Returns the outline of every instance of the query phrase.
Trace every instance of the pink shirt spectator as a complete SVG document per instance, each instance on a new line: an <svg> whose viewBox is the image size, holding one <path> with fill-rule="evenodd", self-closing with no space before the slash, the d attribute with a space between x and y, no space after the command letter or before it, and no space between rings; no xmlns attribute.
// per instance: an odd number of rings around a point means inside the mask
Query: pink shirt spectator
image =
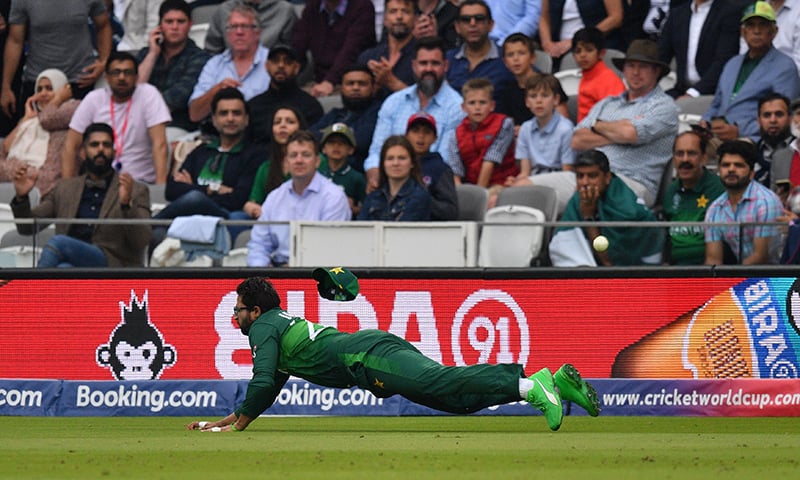
<svg viewBox="0 0 800 480"><path fill-rule="evenodd" d="M154 126L171 122L171 116L168 108L159 91L153 86L147 83L139 83L128 103L113 103L113 120L111 113L112 106L110 89L106 88L93 90L83 100L73 116L69 128L82 134L91 123L99 122L111 125L115 132L116 155L115 166L123 172L129 172L135 180L154 184L156 176L153 160L153 146L147 130Z"/></svg>

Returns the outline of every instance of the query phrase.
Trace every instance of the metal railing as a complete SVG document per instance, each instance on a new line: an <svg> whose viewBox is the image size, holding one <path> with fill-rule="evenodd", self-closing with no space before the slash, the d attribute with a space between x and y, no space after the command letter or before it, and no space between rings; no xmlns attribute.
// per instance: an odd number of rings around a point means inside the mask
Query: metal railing
<svg viewBox="0 0 800 480"><path fill-rule="evenodd" d="M485 225L496 226L543 226L552 231L560 227L582 227L589 226L619 228L662 228L666 237L669 227L683 227L705 229L712 227L737 228L739 239L744 233L744 229L749 226L770 227L778 227L781 235L785 234L787 223L777 222L731 222L725 223L648 221L644 222L624 221L597 221L589 222L544 221L540 222L457 222L461 223L477 223L479 228ZM168 219L93 219L89 221L82 219L47 218L16 219L0 220L0 228L5 224L14 224L31 225L38 233L31 235L31 243L16 242L10 245L0 245L4 248L11 247L30 247L34 253L31 267L35 267L36 252L43 246L39 236L44 230L58 224L72 225L77 224L104 225L139 225L144 224L168 227L173 221ZM232 220L220 219L220 225L227 226L252 226L261 224L284 225L288 228L290 222L286 221ZM230 239L232 244L235 239ZM550 242L548 237L545 241Z"/></svg>

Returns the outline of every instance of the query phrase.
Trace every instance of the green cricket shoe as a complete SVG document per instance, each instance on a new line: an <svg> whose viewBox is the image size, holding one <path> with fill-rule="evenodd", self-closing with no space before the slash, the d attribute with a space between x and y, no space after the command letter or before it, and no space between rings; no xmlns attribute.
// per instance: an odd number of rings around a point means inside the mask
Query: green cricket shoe
<svg viewBox="0 0 800 480"><path fill-rule="evenodd" d="M582 379L578 370L571 364L568 363L561 366L553 376L555 384L558 388L562 398L575 403L587 411L592 416L598 416L600 411L599 402L596 391L590 384Z"/></svg>
<svg viewBox="0 0 800 480"><path fill-rule="evenodd" d="M533 382L534 386L528 393L526 400L530 405L542 411L551 430L556 431L560 428L563 416L563 412L560 395L556 389L553 376L548 368L544 368L529 377Z"/></svg>

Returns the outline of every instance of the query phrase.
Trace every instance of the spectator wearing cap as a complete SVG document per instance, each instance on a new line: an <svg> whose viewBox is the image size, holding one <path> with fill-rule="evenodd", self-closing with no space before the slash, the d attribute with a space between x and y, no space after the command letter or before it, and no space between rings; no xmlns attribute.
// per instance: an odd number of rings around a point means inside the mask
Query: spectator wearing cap
<svg viewBox="0 0 800 480"><path fill-rule="evenodd" d="M291 45L303 56L309 51L313 59L314 79L310 92L315 97L331 95L336 86L340 84L343 71L357 59L360 52L375 45L376 41L375 28L375 10L371 0L308 0L294 29Z"/></svg>
<svg viewBox="0 0 800 480"><path fill-rule="evenodd" d="M669 66L659 60L657 44L650 40L634 40L628 48L625 57L614 59L614 65L622 71L628 88L620 95L607 97L594 105L584 119L576 126L570 146L576 153L595 149L602 151L609 160L611 171L623 181L649 207L655 203L664 171L672 156L672 144L678 132L678 109L673 100L658 85L659 80L669 72ZM566 203L575 192L576 181L575 172L561 171L537 175L531 180L532 184L550 186L558 192L559 212L563 212L567 207Z"/></svg>
<svg viewBox="0 0 800 480"><path fill-rule="evenodd" d="M156 28L150 31L147 40L147 46L138 53L139 69L138 83L151 83L160 91L170 111L173 120L167 126L167 141L176 140L186 133L197 129L198 125L189 119L188 101L200 74L210 55L198 47L188 34L192 26L190 6L183 0L165 0L159 8L159 22Z"/></svg>
<svg viewBox="0 0 800 480"><path fill-rule="evenodd" d="M449 221L458 220L458 202L453 171L444 161L441 155L437 152L431 152L430 148L437 138L436 122L433 116L425 112L417 112L409 118L405 137L410 141L419 160L422 171L422 179L431 197L430 211L432 220Z"/></svg>
<svg viewBox="0 0 800 480"><path fill-rule="evenodd" d="M757 141L759 135L758 114L758 100L769 92L779 93L788 98L794 98L800 95L800 78L796 67L791 58L775 48L773 42L778 30L775 14L768 2L758 1L747 7L741 19L741 34L748 48L747 52L733 57L725 64L716 89L715 96L708 110L703 116L702 124L711 129L714 135L721 140L730 140L745 136Z"/></svg>
<svg viewBox="0 0 800 480"><path fill-rule="evenodd" d="M384 15L384 24L387 34L378 45L362 52L358 58L358 63L367 65L375 76L376 82L380 86L379 97L383 98L392 93L407 87L414 82L412 63L415 42L412 34L417 16L415 10L415 1L409 0L387 0Z"/></svg>
<svg viewBox="0 0 800 480"><path fill-rule="evenodd" d="M774 223L783 212L781 203L777 195L766 187L753 180L755 165L759 155L757 148L751 141L744 139L724 141L717 150L719 175L725 188L725 192L712 202L706 213L705 222L710 223L739 223L743 225L721 226L710 226L705 231L706 252L705 265L731 264L752 265L778 263L781 238L777 226L764 224Z"/></svg>
<svg viewBox="0 0 800 480"><path fill-rule="evenodd" d="M297 81L300 65L296 51L290 46L281 44L270 49L265 67L270 79L269 89L265 92L254 97L248 103L252 115L250 130L251 140L255 143L266 145L271 144L272 121L275 111L281 106L292 106L299 110L309 124L316 122L323 116L324 112L322 107L318 100L298 86Z"/></svg>
<svg viewBox="0 0 800 480"><path fill-rule="evenodd" d="M354 133L356 140L355 149L349 160L350 165L358 171L364 172L364 161L368 155L376 124L379 110L382 104L376 95L378 89L371 71L366 65L354 65L347 68L342 76L341 91L342 107L337 107L330 110L320 119L310 126L310 130L318 134L328 126L339 122L347 124Z"/></svg>
<svg viewBox="0 0 800 480"><path fill-rule="evenodd" d="M740 38L738 26L741 11L748 0L728 0L724 1L702 0L694 0L680 4L670 10L658 40L661 61L668 63L675 59L677 79L675 86L666 92L673 97L688 96L712 95L716 88L720 74L727 60L739 53L739 42Z"/></svg>
<svg viewBox="0 0 800 480"><path fill-rule="evenodd" d="M355 150L356 140L354 133L345 123L334 123L323 130L321 141L321 151L326 161L320 167L319 172L326 177L331 179L334 183L342 187L348 198L354 219L358 214L365 196L366 182L364 175L354 169L348 164L348 160Z"/></svg>
<svg viewBox="0 0 800 480"><path fill-rule="evenodd" d="M189 117L194 122L200 122L209 117L211 101L219 90L229 87L237 88L244 94L245 100L249 100L257 95L266 91L270 83L269 75L264 67L269 51L259 44L260 27L255 10L246 4L234 6L227 19L226 29L229 48L209 59L201 73L189 99Z"/></svg>

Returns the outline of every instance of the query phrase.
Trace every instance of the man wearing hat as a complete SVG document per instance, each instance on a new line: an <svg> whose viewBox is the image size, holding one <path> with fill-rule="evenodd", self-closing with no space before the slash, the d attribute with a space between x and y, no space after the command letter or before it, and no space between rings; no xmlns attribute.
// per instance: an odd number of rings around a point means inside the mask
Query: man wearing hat
<svg viewBox="0 0 800 480"><path fill-rule="evenodd" d="M583 380L574 365L565 364L554 374L546 367L527 377L523 365L511 363L445 366L427 357L407 341L389 332L373 329L348 333L295 316L282 309L280 297L269 280L251 276L236 287L237 297L233 313L242 333L248 337L253 359L253 377L249 382L245 399L234 412L215 422L190 422L187 429L211 432L241 432L274 402L290 375L330 388L348 388L356 385L382 399L399 395L413 402L441 411L457 414L469 414L494 405L524 401L542 412L551 430L558 430L563 422L562 399L575 402L593 416L599 415L599 405L595 389ZM330 269L316 269L313 274L318 283L321 297L333 300L353 300L358 293L358 285L354 275L345 269L339 267Z"/></svg>
<svg viewBox="0 0 800 480"><path fill-rule="evenodd" d="M800 79L795 65L791 58L777 50L772 43L778 31L775 14L768 2L758 1L748 6L744 11L741 20L741 34L748 48L746 53L735 56L728 61L722 71L712 104L709 109L703 116L703 125L710 128L716 137L722 140L730 140L740 137L747 136L754 140L758 140L759 130L757 120L759 99L768 93L773 92L779 93L788 98L794 98L800 95Z"/></svg>
<svg viewBox="0 0 800 480"><path fill-rule="evenodd" d="M752 265L777 263L781 237L777 226L760 224L774 223L784 210L777 195L766 187L753 180L754 168L759 156L757 147L747 139L739 139L724 142L717 150L719 158L719 174L726 191L712 202L706 213L705 222L710 223L743 223L744 227L736 226L711 226L705 232L706 252L705 265L731 264Z"/></svg>
<svg viewBox="0 0 800 480"><path fill-rule="evenodd" d="M431 152L430 147L436 141L437 135L435 118L426 112L420 111L409 117L406 132L406 137L410 142L420 162L422 173L422 179L431 197L431 204L430 208L431 220L453 221L458 219L458 202L453 171L438 152Z"/></svg>
<svg viewBox="0 0 800 480"><path fill-rule="evenodd" d="M354 132L347 124L338 122L329 126L322 131L321 144L321 151L327 162L319 168L319 173L329 178L343 189L348 199L355 219L365 196L366 182L364 175L351 167L348 162L349 158L354 152L357 144Z"/></svg>
<svg viewBox="0 0 800 480"><path fill-rule="evenodd" d="M595 104L586 117L576 126L571 145L575 151L584 151L594 149L602 151L609 159L612 172L622 179L647 206L654 206L663 172L671 157L672 143L678 132L678 110L672 98L665 94L658 84L659 80L669 72L669 66L659 60L657 44L650 40L634 40L623 58L614 59L614 65L623 72L628 89L620 95L608 97ZM563 210L575 190L576 180L573 172L563 171L537 175L535 183L554 187L559 193L559 212Z"/></svg>
<svg viewBox="0 0 800 480"><path fill-rule="evenodd" d="M674 7L669 12L658 40L661 60L667 63L674 59L676 63L677 84L666 92L674 97L688 96L713 95L721 72L727 60L739 53L739 36L738 27L742 9L748 0L691 0Z"/></svg>
<svg viewBox="0 0 800 480"><path fill-rule="evenodd" d="M299 87L296 80L300 69L300 63L296 52L291 46L280 44L270 49L265 68L271 80L267 91L256 96L249 100L248 104L251 115L250 137L253 142L258 144L267 145L271 144L272 126L274 113L279 107L287 105L295 107L302 112L309 125L323 117L324 111L318 100Z"/></svg>

